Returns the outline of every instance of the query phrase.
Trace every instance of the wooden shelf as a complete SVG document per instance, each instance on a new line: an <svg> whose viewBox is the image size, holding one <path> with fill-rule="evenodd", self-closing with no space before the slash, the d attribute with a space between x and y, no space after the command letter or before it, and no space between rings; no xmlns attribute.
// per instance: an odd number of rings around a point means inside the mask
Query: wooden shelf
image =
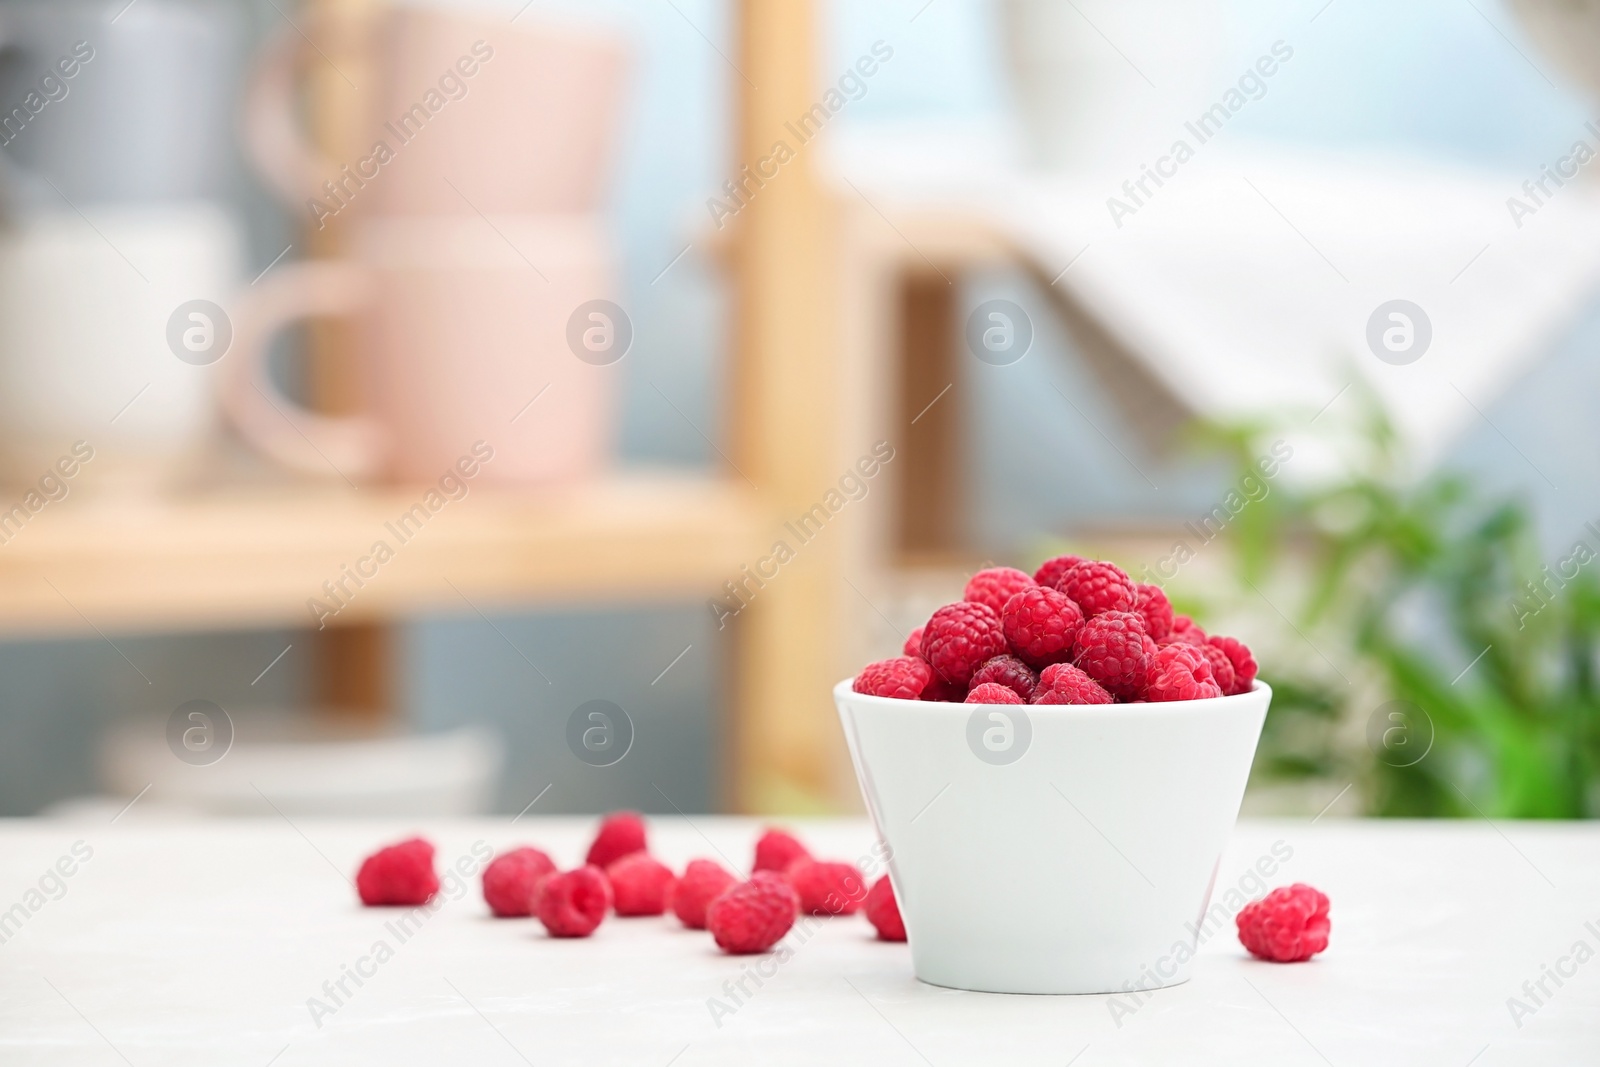
<svg viewBox="0 0 1600 1067"><path fill-rule="evenodd" d="M401 527L400 518L424 500L428 486L360 492L313 487L258 489L152 501L76 498L46 507L0 547L0 635L19 637L69 633L316 624L306 601L315 596L339 613L330 621L342 624L424 612L468 614L527 603L630 602L711 596L761 552L771 526L743 483L665 474L631 474L584 486L530 492L471 485L469 494ZM360 565L370 573L341 606L323 587L357 565L381 541L392 550L392 559Z"/></svg>

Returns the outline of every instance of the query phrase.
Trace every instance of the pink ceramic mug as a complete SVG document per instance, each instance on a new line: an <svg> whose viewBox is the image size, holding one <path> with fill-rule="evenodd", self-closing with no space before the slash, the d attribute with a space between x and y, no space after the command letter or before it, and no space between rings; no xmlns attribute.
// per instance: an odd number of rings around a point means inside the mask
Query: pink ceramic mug
<svg viewBox="0 0 1600 1067"><path fill-rule="evenodd" d="M250 288L234 312L234 345L225 362L224 405L246 440L290 468L310 473L416 481L435 480L481 439L495 449L482 478L524 484L576 478L596 472L609 457L619 361L631 340L631 328L614 302L614 271L600 219L593 216L521 216L494 220L435 217L369 220L355 230L351 261L305 261L276 269ZM283 394L266 373L267 341L294 320L328 314L353 319L361 414L339 418L310 412Z"/></svg>
<svg viewBox="0 0 1600 1067"><path fill-rule="evenodd" d="M403 213L463 215L593 211L600 203L625 92L628 54L622 39L603 31L523 18L514 23L499 14L405 6L385 10L376 20L366 49L373 59L376 93L361 85L360 100L371 102L359 140L362 148L349 159L330 159L312 148L297 117L298 63L327 63L289 26L262 53L246 96L245 131L250 155L269 183L319 227L331 216ZM313 25L308 29L314 39L332 27Z"/></svg>

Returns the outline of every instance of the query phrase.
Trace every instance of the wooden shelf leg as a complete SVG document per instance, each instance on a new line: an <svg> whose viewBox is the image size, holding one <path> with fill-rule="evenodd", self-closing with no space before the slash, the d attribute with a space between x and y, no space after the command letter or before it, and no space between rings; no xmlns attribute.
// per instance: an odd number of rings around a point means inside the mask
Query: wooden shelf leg
<svg viewBox="0 0 1600 1067"><path fill-rule="evenodd" d="M961 550L965 531L960 527L963 484L959 390L957 386L959 329L956 290L944 276L922 270L903 273L899 286L898 418L895 425L905 426L906 445L901 463L893 549L903 562L923 558L948 558Z"/></svg>
<svg viewBox="0 0 1600 1067"><path fill-rule="evenodd" d="M839 477L846 461L838 442L838 347L832 318L836 228L835 210L814 172L816 146L801 142L788 124L815 105L816 6L808 0L741 0L737 8L738 66L759 90L735 80L740 96L734 170L769 171L764 183L751 189L732 221L735 301L734 350L730 399L732 459L772 517L772 528L796 553L729 626L736 627L728 801L738 811L826 810L836 805L843 743L829 691L839 676L839 603L843 592L841 531L826 529L807 544L782 531L781 522L805 514ZM773 175L771 162L780 141L793 153Z"/></svg>
<svg viewBox="0 0 1600 1067"><path fill-rule="evenodd" d="M346 78L368 87L376 82L369 46L371 30L382 9L377 0L307 0L303 9L319 41L320 61L308 63L306 71L313 141L330 160L352 159L366 142L371 94L362 95ZM377 724L391 717L395 710L392 647L394 634L381 622L334 626L313 635L315 701L318 713ZM319 320L309 324L308 382L311 402L320 411L345 415L360 409L361 391L351 328L347 322ZM347 226L338 219L325 229L309 228L306 237L307 249L315 257L339 257L348 239Z"/></svg>
<svg viewBox="0 0 1600 1067"><path fill-rule="evenodd" d="M330 627L313 635L314 697L318 711L335 717L378 723L388 718L396 708L392 628L386 625L365 623Z"/></svg>

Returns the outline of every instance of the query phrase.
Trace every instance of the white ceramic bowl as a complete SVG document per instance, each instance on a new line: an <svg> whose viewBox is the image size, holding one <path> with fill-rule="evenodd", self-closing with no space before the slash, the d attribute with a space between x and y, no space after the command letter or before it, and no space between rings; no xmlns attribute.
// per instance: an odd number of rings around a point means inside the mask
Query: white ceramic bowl
<svg viewBox="0 0 1600 1067"><path fill-rule="evenodd" d="M1003 993L1106 993L1186 982L1198 931L1242 796L1272 691L1258 680L1246 694L1187 702L1099 705L974 705L900 700L856 694L847 678L833 691L868 811L890 854L888 868L907 930L916 977L939 986Z"/></svg>

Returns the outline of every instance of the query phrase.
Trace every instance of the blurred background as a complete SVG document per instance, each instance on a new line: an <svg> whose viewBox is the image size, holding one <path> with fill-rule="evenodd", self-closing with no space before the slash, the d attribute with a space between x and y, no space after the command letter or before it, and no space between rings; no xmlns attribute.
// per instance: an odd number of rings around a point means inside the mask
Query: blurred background
<svg viewBox="0 0 1600 1067"><path fill-rule="evenodd" d="M1600 814L1599 571L1600 199L1590 164L1600 149L1600 4L1571 0L1184 0L635 0L585 3L338 0L0 0L0 815L350 813L848 811L860 806L828 691L863 662L888 655L979 566L1094 552L1163 587L1205 626L1249 642L1276 692L1246 812L1571 818Z"/></svg>

